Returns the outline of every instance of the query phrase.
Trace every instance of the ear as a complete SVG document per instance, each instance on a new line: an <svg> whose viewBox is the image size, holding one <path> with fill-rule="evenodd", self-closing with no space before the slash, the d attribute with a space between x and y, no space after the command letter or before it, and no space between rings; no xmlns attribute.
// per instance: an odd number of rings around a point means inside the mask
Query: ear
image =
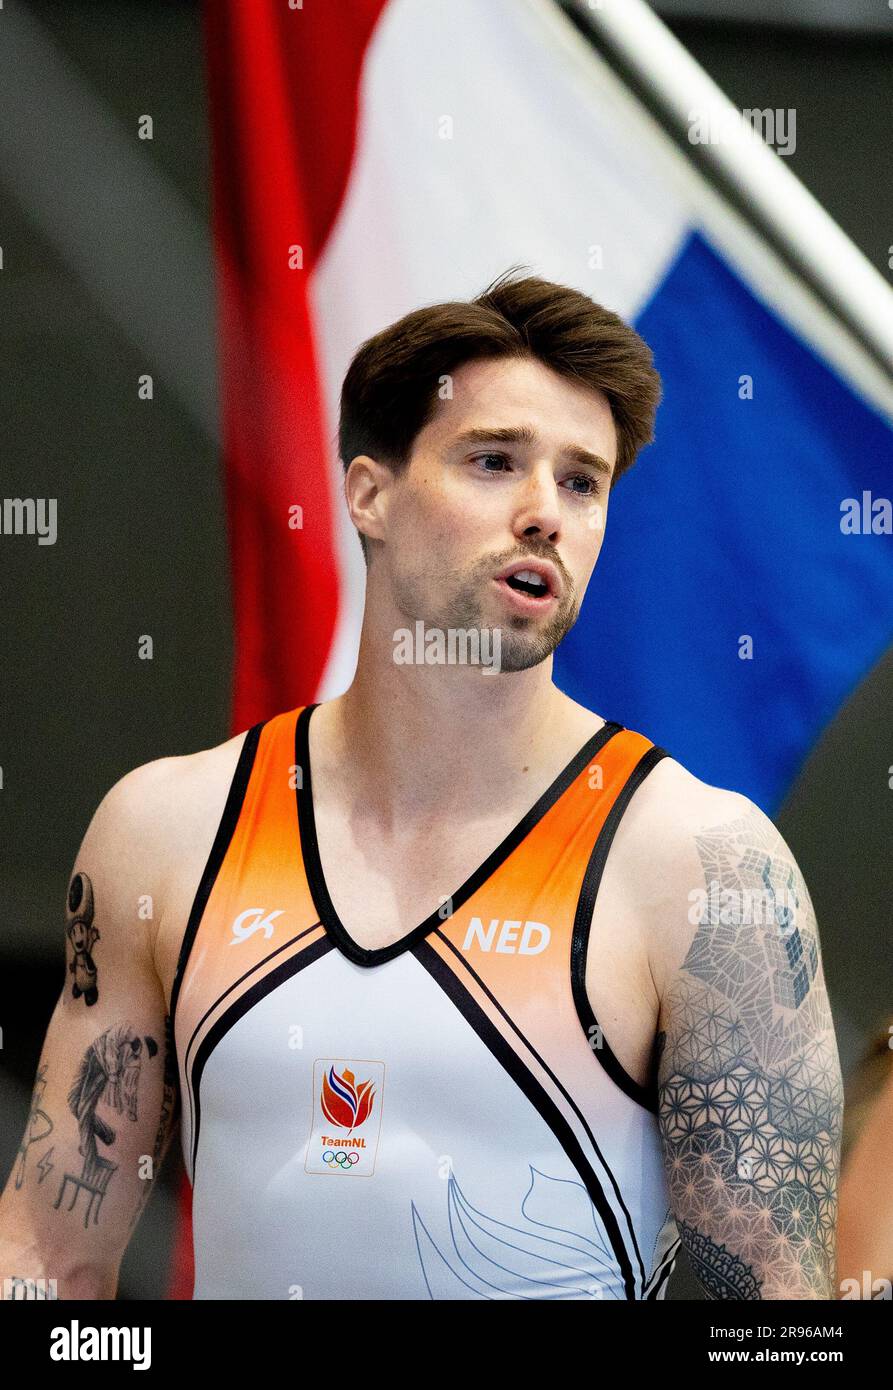
<svg viewBox="0 0 893 1390"><path fill-rule="evenodd" d="M396 475L392 469L367 455L357 455L351 462L344 476L344 495L353 524L361 534L369 539L382 540L386 533L387 510L390 488Z"/></svg>

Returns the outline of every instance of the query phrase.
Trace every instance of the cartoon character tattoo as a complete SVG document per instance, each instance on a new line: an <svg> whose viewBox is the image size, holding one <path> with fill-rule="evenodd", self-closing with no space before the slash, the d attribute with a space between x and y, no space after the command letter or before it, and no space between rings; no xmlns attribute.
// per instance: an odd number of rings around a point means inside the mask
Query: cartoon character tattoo
<svg viewBox="0 0 893 1390"><path fill-rule="evenodd" d="M68 892L66 932L75 956L68 968L73 977L72 994L75 999L83 995L87 1007L95 1004L98 998L97 970L92 955L92 949L100 934L94 923L94 891L89 877L83 873L77 873L72 880Z"/></svg>

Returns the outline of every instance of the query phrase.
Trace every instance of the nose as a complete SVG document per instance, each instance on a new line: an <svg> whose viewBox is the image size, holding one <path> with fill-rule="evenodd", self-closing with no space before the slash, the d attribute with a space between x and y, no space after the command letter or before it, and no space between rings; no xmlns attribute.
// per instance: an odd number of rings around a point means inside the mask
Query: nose
<svg viewBox="0 0 893 1390"><path fill-rule="evenodd" d="M519 538L537 535L556 543L560 535L561 515L558 491L551 466L546 460L530 469L521 486L513 522L513 533Z"/></svg>

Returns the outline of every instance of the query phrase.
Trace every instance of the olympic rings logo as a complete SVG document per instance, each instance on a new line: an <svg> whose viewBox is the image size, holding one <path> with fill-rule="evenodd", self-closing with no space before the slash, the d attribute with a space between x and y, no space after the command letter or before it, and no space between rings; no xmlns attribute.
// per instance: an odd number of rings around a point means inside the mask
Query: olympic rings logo
<svg viewBox="0 0 893 1390"><path fill-rule="evenodd" d="M332 1164L336 1164L344 1169L355 1165L359 1160L359 1154L355 1151L348 1152L340 1151L335 1151L327 1149L323 1154L323 1161Z"/></svg>

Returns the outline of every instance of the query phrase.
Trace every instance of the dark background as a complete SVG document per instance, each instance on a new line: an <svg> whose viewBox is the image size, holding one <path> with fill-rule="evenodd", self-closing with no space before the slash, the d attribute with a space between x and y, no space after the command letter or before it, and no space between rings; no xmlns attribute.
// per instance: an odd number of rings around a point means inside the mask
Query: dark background
<svg viewBox="0 0 893 1390"><path fill-rule="evenodd" d="M208 129L199 11L194 3L128 0L27 4L27 50L7 42L10 2L0 14L0 432L2 496L58 497L59 535L55 546L38 546L33 536L0 536L1 650L0 934L0 1182L10 1171L24 1123L43 1034L63 980L63 901L72 862L93 811L111 784L139 763L216 744L228 736L232 656L225 520L218 457L213 282L209 228ZM761 9L727 0L720 20L678 18L678 13L711 9L710 0L666 0L673 29L738 107L797 108L797 149L789 165L886 277L893 232L891 25L879 29L876 6L851 5L851 22L872 27L856 33L833 27L834 0L803 1L820 26L798 27L795 1L771 7L785 24L737 23L730 16ZM804 871L815 904L844 1071L850 1071L871 1031L893 1013L889 928L893 895L893 653L864 679L810 758L776 820ZM124 1260L119 1298L163 1297L180 1155L176 1147ZM670 1297L699 1296L684 1266L673 1276ZM148 371L155 381L152 404L137 399L137 377ZM154 139L137 140L137 120L152 115ZM154 638L153 660L137 658L142 635Z"/></svg>

